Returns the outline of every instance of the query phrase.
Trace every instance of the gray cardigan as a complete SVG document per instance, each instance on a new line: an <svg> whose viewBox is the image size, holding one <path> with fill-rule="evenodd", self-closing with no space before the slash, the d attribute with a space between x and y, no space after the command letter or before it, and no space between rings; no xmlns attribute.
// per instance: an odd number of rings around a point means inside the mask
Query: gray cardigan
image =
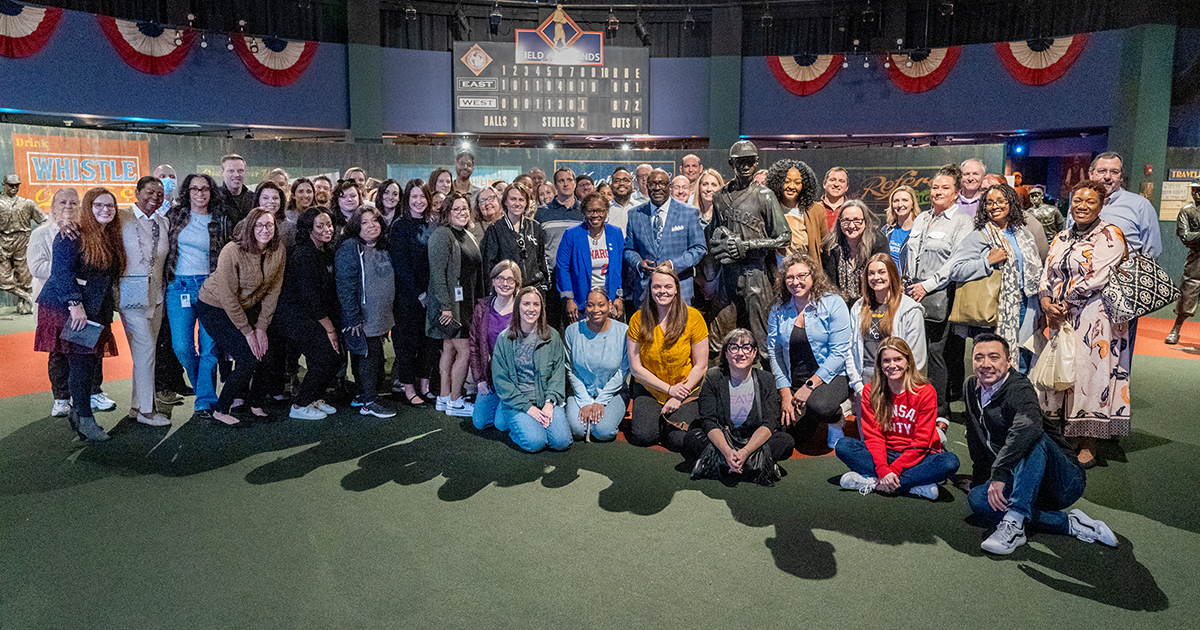
<svg viewBox="0 0 1200 630"><path fill-rule="evenodd" d="M434 231L428 240L429 282L427 294L427 302L426 335L436 338L443 338L443 334L438 321L443 311L450 311L454 320L464 327L469 326L469 322L460 308L460 302L455 300L454 288L458 286L461 274L462 246L455 237L450 226L441 226ZM463 230L465 236L464 245L478 247L473 235L468 231ZM474 296L479 297L482 292L477 290Z"/></svg>
<svg viewBox="0 0 1200 630"><path fill-rule="evenodd" d="M892 336L902 338L910 347L918 370L925 370L927 346L924 323L924 309L920 303L903 294L900 306L894 316L892 323ZM862 374L864 362L865 343L860 328L861 314L865 306L865 298L861 298L851 307L850 314L852 329L850 356L846 363L846 370L850 386L857 394L862 392L864 381L873 377L869 374Z"/></svg>

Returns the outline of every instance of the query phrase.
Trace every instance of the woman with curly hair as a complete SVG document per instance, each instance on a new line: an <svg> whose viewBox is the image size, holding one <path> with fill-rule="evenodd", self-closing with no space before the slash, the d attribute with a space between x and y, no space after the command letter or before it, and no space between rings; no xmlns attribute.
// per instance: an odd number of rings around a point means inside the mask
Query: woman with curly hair
<svg viewBox="0 0 1200 630"><path fill-rule="evenodd" d="M768 359L782 398L783 423L801 445L807 441L819 423L831 424L840 421L841 403L850 397L849 384L845 368L851 345L853 328L845 301L816 262L803 253L789 255L783 262L776 278L777 303L768 318ZM829 444L831 448L841 432L831 429Z"/></svg>
<svg viewBox="0 0 1200 630"><path fill-rule="evenodd" d="M956 246L950 262L952 280L965 283L988 277L995 271L1002 271L998 297L997 321L994 327L971 326L962 331L962 337L971 337L980 332L994 332L1008 340L1012 355L1009 360L1024 373L1029 367L1021 356L1020 346L1034 333L1034 325L1039 312L1038 297L1043 265L1032 233L1026 226L1026 217L1015 190L1005 183L986 188L973 224L974 230Z"/></svg>
<svg viewBox="0 0 1200 630"><path fill-rule="evenodd" d="M767 171L766 186L773 192L786 213L785 217L791 232L791 244L783 253L787 255L799 253L807 253L808 257L814 260L820 260L823 242L829 231L827 223L823 215L812 207L820 192L813 170L805 163L799 160L786 159L775 162Z"/></svg>

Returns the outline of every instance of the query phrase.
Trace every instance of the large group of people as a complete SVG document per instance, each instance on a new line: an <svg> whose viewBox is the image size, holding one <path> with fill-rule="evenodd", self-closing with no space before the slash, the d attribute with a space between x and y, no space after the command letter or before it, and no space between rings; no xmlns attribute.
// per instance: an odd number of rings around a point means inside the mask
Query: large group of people
<svg viewBox="0 0 1200 630"><path fill-rule="evenodd" d="M110 190L58 191L52 205L52 222L30 240L30 264L39 285L35 350L48 352L55 415L66 416L81 440L109 439L94 417L102 358L116 352L111 324L118 311L135 361L130 418L155 427L172 422L159 410L182 394L194 395L194 418L228 429L274 419L273 401L288 403L289 418L316 422L336 412L329 399L382 419L397 415L395 403L470 419L477 431L499 431L524 451L567 450L574 441L613 441L621 428L633 446L660 445L687 457L695 479L732 475L770 486L781 479L779 462L815 440L846 463L843 489L934 498L960 465L944 446L952 399L964 398L972 471L971 509L997 526L982 548L1003 555L1024 542L1026 527L1116 545L1110 528L1069 507L1083 492L1087 468L1097 464L1096 440L1130 435L1129 368L1136 323L1111 320L1100 294L1129 249L1154 254L1158 222L1145 226L1144 199L1123 190L1120 156L1100 154L1090 177L1069 191L1069 220L1047 218L1006 183L987 184L986 168L978 159L945 166L929 181L929 207L906 185L892 191L883 217L852 197L848 171L834 167L819 181L807 163L789 159L760 170L755 145L742 140L731 149L729 179L688 155L679 178L648 165L616 169L608 182L561 167L549 178L538 168L509 182L472 183L475 156L464 149L450 169L437 168L424 180L374 182L357 166L335 182L324 176L292 179L280 168L251 192L241 156L224 156L222 185L204 173L184 176L174 201L164 199L176 176L169 166L139 180L134 207L120 208ZM1054 341L1061 334L1076 347L1074 382L1049 390L1027 376L1040 358L1035 336ZM389 376L383 354L388 336L396 356ZM847 435L847 417L857 418L858 437ZM966 338L975 339L967 379ZM1062 225L1046 245L1043 226Z"/></svg>

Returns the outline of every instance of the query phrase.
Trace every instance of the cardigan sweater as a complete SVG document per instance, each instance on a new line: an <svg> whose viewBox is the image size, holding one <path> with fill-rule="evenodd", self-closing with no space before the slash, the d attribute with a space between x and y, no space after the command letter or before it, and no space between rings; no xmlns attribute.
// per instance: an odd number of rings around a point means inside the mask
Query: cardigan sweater
<svg viewBox="0 0 1200 630"><path fill-rule="evenodd" d="M221 250L216 269L204 283L199 292L199 299L209 305L222 308L243 335L251 333L256 329L266 330L271 323L281 291L286 263L286 252L282 244L266 252L244 252L238 243L232 241ZM258 318L252 326L245 310L260 304Z"/></svg>
<svg viewBox="0 0 1200 630"><path fill-rule="evenodd" d="M779 431L782 414L781 395L775 385L775 379L770 372L755 368L751 368L751 377L754 381L755 397L751 410L741 427L736 427L731 423L730 382L730 375L727 368L715 367L707 371L701 388L698 401L699 413L698 421L705 434L714 429L729 428L732 433L746 440L761 426L765 426L773 432Z"/></svg>

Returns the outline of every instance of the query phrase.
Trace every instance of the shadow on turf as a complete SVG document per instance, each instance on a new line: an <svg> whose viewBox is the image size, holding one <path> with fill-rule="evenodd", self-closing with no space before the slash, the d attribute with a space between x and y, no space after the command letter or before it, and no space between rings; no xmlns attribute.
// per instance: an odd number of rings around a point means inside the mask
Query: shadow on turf
<svg viewBox="0 0 1200 630"><path fill-rule="evenodd" d="M0 495L36 493L82 484L110 476L153 474L183 476L214 470L266 452L308 447L254 468L244 477L248 483L265 484L299 478L321 467L356 460L357 468L344 476L340 484L348 491L369 491L390 482L414 486L443 476L437 495L443 501L458 501L470 498L488 486L510 487L539 481L546 488L565 488L585 471L606 477L610 484L598 493L597 506L607 511L653 516L667 508L679 491L693 490L726 504L737 522L756 528L774 527L774 536L763 539L780 571L802 579L828 579L837 575L837 548L829 539L842 535L882 545L945 543L964 554L983 557L979 544L986 531L963 524L958 491L944 490L939 504L908 497L865 496L820 484L801 485L806 467L827 466L821 460L790 460L781 464L792 474L772 488L712 481L694 482L676 465L678 456L619 443L607 445L577 443L568 452L531 455L520 452L503 434L491 429L482 432L437 413L406 410L395 419L383 420L345 412L323 422L280 421L235 431L188 421L172 434L124 420L111 430L112 441L84 448L72 440L64 421L48 418L25 426L0 441ZM1129 610L1163 610L1169 603L1146 568L1137 562L1128 539L1116 551L1058 536L1035 536L1053 555L1025 546L1012 557L1029 577L1059 591ZM1105 481L1104 471L1086 497L1102 505L1109 496L1126 504L1112 507L1135 511L1152 507ZM1169 448L1180 451L1167 459L1182 464L1200 455L1193 446L1134 438L1129 453ZM1155 516L1162 520L1161 496Z"/></svg>

